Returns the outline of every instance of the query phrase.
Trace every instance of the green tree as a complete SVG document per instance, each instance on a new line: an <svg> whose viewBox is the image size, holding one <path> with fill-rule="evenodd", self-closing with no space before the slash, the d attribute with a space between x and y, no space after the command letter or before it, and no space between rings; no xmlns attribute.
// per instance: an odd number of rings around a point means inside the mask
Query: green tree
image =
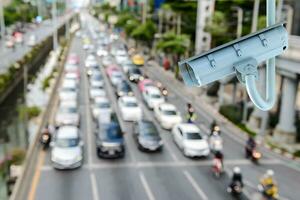
<svg viewBox="0 0 300 200"><path fill-rule="evenodd" d="M179 76L179 67L177 64L180 58L188 49L190 45L190 39L188 35L184 34L182 34L178 35L173 32L170 32L163 34L162 38L157 44L156 48L163 51L163 52L173 55L173 60L175 64L176 62L175 71L175 77L178 78Z"/></svg>
<svg viewBox="0 0 300 200"><path fill-rule="evenodd" d="M152 42L154 38L154 34L155 34L157 30L156 26L153 22L149 20L150 21L145 21L147 22L143 24L138 26L133 30L132 31L130 35L131 37L140 42L145 43L149 46L151 46Z"/></svg>
<svg viewBox="0 0 300 200"><path fill-rule="evenodd" d="M221 44L225 42L226 40L226 34L228 30L228 24L224 13L219 11L215 11L211 22L205 28L206 31L211 33L212 37L212 45L213 47Z"/></svg>

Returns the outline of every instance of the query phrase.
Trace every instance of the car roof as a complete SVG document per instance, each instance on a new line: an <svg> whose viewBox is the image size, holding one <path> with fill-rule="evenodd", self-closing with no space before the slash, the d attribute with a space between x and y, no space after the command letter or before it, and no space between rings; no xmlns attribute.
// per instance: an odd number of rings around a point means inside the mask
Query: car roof
<svg viewBox="0 0 300 200"><path fill-rule="evenodd" d="M65 79L64 79L62 87L76 87L76 81L75 80Z"/></svg>
<svg viewBox="0 0 300 200"><path fill-rule="evenodd" d="M179 126L178 127L184 132L199 132L200 134L200 130L195 124L187 123L181 123L177 125Z"/></svg>
<svg viewBox="0 0 300 200"><path fill-rule="evenodd" d="M161 109L166 110L177 110L177 109L173 104L167 103L162 103L159 105Z"/></svg>
<svg viewBox="0 0 300 200"><path fill-rule="evenodd" d="M109 102L108 98L104 97L97 97L94 99L95 103Z"/></svg>
<svg viewBox="0 0 300 200"><path fill-rule="evenodd" d="M76 107L77 106L77 102L74 100L64 100L60 102L60 106L63 107Z"/></svg>
<svg viewBox="0 0 300 200"><path fill-rule="evenodd" d="M154 86L150 86L145 89L150 93L155 94L160 94L160 90L156 87Z"/></svg>
<svg viewBox="0 0 300 200"><path fill-rule="evenodd" d="M131 102L135 101L133 102L137 102L137 101L136 97L132 96L125 96L121 97L123 101Z"/></svg>
<svg viewBox="0 0 300 200"><path fill-rule="evenodd" d="M64 139L65 138L75 138L79 137L79 131L77 127L75 126L63 126L59 128L56 135L56 138Z"/></svg>

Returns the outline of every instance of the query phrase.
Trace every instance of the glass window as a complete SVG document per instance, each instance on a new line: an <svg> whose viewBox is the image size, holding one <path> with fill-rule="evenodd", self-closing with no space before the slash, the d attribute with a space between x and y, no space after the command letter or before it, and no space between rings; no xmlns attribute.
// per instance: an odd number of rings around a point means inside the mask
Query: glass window
<svg viewBox="0 0 300 200"><path fill-rule="evenodd" d="M196 132L188 132L185 134L185 138L188 139L197 140L200 139L198 140L202 139L202 135L201 137L200 133Z"/></svg>
<svg viewBox="0 0 300 200"><path fill-rule="evenodd" d="M78 146L79 142L79 138L69 138L65 139L56 139L55 145L58 147L65 148L70 147L74 147Z"/></svg>

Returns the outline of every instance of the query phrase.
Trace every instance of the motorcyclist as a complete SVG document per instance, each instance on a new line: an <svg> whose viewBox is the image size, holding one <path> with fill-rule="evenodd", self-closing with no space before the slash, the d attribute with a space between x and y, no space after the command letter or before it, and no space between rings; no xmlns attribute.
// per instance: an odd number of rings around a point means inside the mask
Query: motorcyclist
<svg viewBox="0 0 300 200"><path fill-rule="evenodd" d="M255 139L251 136L249 136L248 140L247 140L245 149L246 151L246 156L247 158L251 157L251 155L253 151L256 147L256 143Z"/></svg>
<svg viewBox="0 0 300 200"><path fill-rule="evenodd" d="M278 197L278 189L276 181L274 179L274 171L270 169L266 171L266 172L263 176L260 181L260 183L262 187L261 189L264 196L271 197L274 199L277 199Z"/></svg>
<svg viewBox="0 0 300 200"><path fill-rule="evenodd" d="M187 122L190 123L194 123L197 118L197 116L195 112L193 107L192 107L191 103L187 103Z"/></svg>
<svg viewBox="0 0 300 200"><path fill-rule="evenodd" d="M209 129L211 129L210 133L210 137L213 133L214 131L215 133L215 131L219 133L220 135L220 129L218 125L217 124L216 120L213 120L212 125L211 123L211 128Z"/></svg>
<svg viewBox="0 0 300 200"><path fill-rule="evenodd" d="M214 131L212 135L209 137L209 141L210 147L212 151L221 151L223 147L222 143L223 143L222 139L218 132L216 131Z"/></svg>
<svg viewBox="0 0 300 200"><path fill-rule="evenodd" d="M41 141L45 146L49 146L50 143L52 138L52 131L53 131L51 126L48 124L47 124L43 130L42 133L41 137ZM44 140L44 138L47 138L47 140Z"/></svg>
<svg viewBox="0 0 300 200"><path fill-rule="evenodd" d="M241 187L243 188L244 185L242 176L241 171L239 167L234 167L233 170L232 181L231 179L230 187L233 188L236 184L237 182L240 183Z"/></svg>

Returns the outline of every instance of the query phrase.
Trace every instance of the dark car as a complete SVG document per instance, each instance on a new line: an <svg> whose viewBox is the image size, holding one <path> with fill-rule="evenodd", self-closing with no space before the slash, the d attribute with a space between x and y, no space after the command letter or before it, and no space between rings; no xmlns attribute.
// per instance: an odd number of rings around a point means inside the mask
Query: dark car
<svg viewBox="0 0 300 200"><path fill-rule="evenodd" d="M158 131L156 127L153 122L145 120L140 120L134 124L134 131L133 129L134 134L133 134L136 141L138 145L138 148L143 151L153 151L162 150L163 147L163 143Z"/></svg>
<svg viewBox="0 0 300 200"><path fill-rule="evenodd" d="M128 78L131 82L135 82L136 83L144 78L140 69L136 67L132 67L134 68L130 68L128 71Z"/></svg>
<svg viewBox="0 0 300 200"><path fill-rule="evenodd" d="M133 92L131 87L127 81L125 80L121 81L117 86L116 91L116 96L118 97L125 96L129 95L127 96L133 96Z"/></svg>
<svg viewBox="0 0 300 200"><path fill-rule="evenodd" d="M99 124L98 127L96 135L96 137L97 155L102 158L115 158L124 157L125 153L124 142L123 133L120 126L119 121L115 113L111 114L111 118L110 122L104 123Z"/></svg>

